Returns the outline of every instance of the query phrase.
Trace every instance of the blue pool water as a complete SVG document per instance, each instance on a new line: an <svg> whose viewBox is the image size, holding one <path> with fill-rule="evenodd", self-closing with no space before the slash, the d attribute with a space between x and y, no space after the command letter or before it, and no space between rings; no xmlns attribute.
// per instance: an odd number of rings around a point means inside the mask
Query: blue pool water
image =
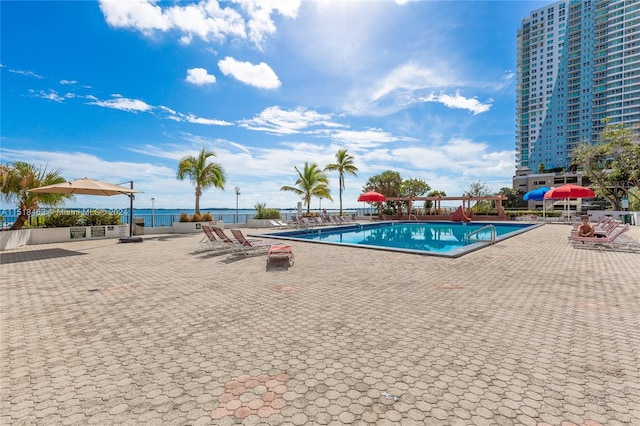
<svg viewBox="0 0 640 426"><path fill-rule="evenodd" d="M330 244L335 244L366 248L388 250L449 257L457 257L469 252L489 245L492 232L491 228L495 229L495 241L499 241L526 231L538 226L534 224L496 223L413 222L379 222L368 224L356 224L347 226L331 227L318 227L305 230L285 231L266 234L263 236L278 239L296 240Z"/></svg>

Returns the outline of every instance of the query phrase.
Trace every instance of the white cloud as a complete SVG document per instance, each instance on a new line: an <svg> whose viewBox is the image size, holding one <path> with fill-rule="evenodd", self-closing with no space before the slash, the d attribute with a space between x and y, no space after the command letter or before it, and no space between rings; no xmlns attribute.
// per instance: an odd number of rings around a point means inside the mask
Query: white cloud
<svg viewBox="0 0 640 426"><path fill-rule="evenodd" d="M438 67L423 67L411 62L395 68L377 82L368 87L354 89L348 96L348 100L343 107L347 112L356 115L375 115L380 116L389 115L410 107L418 102L420 97L436 88L444 88L463 84L447 66L444 61L440 61Z"/></svg>
<svg viewBox="0 0 640 426"><path fill-rule="evenodd" d="M242 62L230 57L226 58L218 62L218 66L223 74L230 76L246 84L265 89L274 89L279 87L281 83L275 73L266 63L262 62L257 65L252 64L249 62Z"/></svg>
<svg viewBox="0 0 640 426"><path fill-rule="evenodd" d="M315 111L300 107L293 110L284 110L277 106L273 106L262 111L258 116L248 120L240 120L239 125L248 129L258 131L281 135L301 133L311 128L319 126L333 128L341 126L333 121L331 114L321 114Z"/></svg>
<svg viewBox="0 0 640 426"><path fill-rule="evenodd" d="M372 95L371 100L376 101L393 92L399 90L414 91L427 88L442 87L446 87L459 84L456 80L452 73L444 72L440 69L422 67L412 63L408 63L395 69L386 76L377 86Z"/></svg>
<svg viewBox="0 0 640 426"><path fill-rule="evenodd" d="M73 80L63 80L65 79L59 81L61 82L58 82L62 85L74 85L78 83L77 81Z"/></svg>
<svg viewBox="0 0 640 426"><path fill-rule="evenodd" d="M216 82L216 78L214 75L210 75L206 69L202 68L193 68L187 70L187 74L186 81L193 84L198 85L202 85L213 84Z"/></svg>
<svg viewBox="0 0 640 426"><path fill-rule="evenodd" d="M438 102L450 108L457 109L466 109L470 111L475 115L489 111L491 107L492 100L490 99L485 103L481 103L475 98L466 98L462 96L457 91L455 95L441 94L438 95L432 94L419 100L423 102Z"/></svg>
<svg viewBox="0 0 640 426"><path fill-rule="evenodd" d="M102 101L98 100L88 103L91 105L95 105L103 107L121 110L129 112L144 112L152 110L154 107L140 100L121 97L116 97L110 100Z"/></svg>
<svg viewBox="0 0 640 426"><path fill-rule="evenodd" d="M265 36L276 32L276 27L271 17L274 12L278 12L281 16L296 19L300 5L300 0L237 0L242 6L247 13L249 18L247 24L249 31L249 37L255 44L259 46L263 43Z"/></svg>
<svg viewBox="0 0 640 426"><path fill-rule="evenodd" d="M221 120L209 119L195 116L192 114L185 115L179 114L184 117L184 121L191 123L198 124L208 125L225 126L230 126L234 124Z"/></svg>
<svg viewBox="0 0 640 426"><path fill-rule="evenodd" d="M330 133L331 137L336 141L346 146L350 149L356 151L368 148L373 148L385 143L403 141L415 141L415 139L398 137L380 129L369 129L364 131L344 130L339 130Z"/></svg>
<svg viewBox="0 0 640 426"><path fill-rule="evenodd" d="M59 95L56 91L52 90L47 91L41 90L37 91L30 89L29 92L33 94L36 97L53 101L61 103L66 98L64 97Z"/></svg>
<svg viewBox="0 0 640 426"><path fill-rule="evenodd" d="M40 79L44 78L43 77L31 71L27 71L11 69L8 69L9 72L25 76L32 77Z"/></svg>
<svg viewBox="0 0 640 426"><path fill-rule="evenodd" d="M183 6L179 4L166 6L153 0L100 0L100 7L109 26L128 28L140 31L144 34L150 35L157 31L166 32L174 30L183 34L179 37L180 43L189 44L195 35L205 41L222 41L227 38L250 39L255 45L260 46L266 36L274 33L276 29L271 16L275 13L288 18L296 18L300 4L300 0L272 1L238 0L232 3L226 3L222 8L217 0L204 0Z"/></svg>

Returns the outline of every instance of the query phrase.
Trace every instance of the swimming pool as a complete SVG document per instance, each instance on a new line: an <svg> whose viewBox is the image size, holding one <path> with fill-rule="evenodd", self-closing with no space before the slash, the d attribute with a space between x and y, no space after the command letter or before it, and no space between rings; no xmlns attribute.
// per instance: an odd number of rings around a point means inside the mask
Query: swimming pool
<svg viewBox="0 0 640 426"><path fill-rule="evenodd" d="M480 222L468 223L446 222L401 222L393 221L351 225L335 227L319 227L302 230L286 231L264 234L263 236L278 239L296 240L319 243L343 245L355 247L396 251L418 254L448 257L457 257L491 244L491 240L500 241L541 225L532 224L496 223Z"/></svg>

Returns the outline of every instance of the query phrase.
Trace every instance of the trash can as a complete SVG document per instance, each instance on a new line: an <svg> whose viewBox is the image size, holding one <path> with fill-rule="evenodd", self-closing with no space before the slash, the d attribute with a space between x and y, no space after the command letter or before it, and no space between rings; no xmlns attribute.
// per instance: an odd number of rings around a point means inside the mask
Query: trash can
<svg viewBox="0 0 640 426"><path fill-rule="evenodd" d="M133 220L134 226L133 231L133 235L144 235L144 228L145 224L144 222L144 218L134 218Z"/></svg>
<svg viewBox="0 0 640 426"><path fill-rule="evenodd" d="M626 214L622 215L622 223L625 224L633 224L632 221L632 215L630 214Z"/></svg>

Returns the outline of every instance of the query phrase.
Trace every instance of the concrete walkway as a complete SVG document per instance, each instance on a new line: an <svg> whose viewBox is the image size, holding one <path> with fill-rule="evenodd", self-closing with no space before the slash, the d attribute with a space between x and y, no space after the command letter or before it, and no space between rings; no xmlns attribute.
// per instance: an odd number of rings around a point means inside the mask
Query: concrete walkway
<svg viewBox="0 0 640 426"><path fill-rule="evenodd" d="M142 244L119 244L113 239L21 247L1 254L0 315L0 424L115 424L256 425L370 424L385 425L640 425L640 253L574 249L567 243L568 225L547 225L456 259L294 242L295 266L266 269L266 255L240 258L200 249L201 235L148 235ZM640 227L632 227L628 234L640 241Z"/></svg>

